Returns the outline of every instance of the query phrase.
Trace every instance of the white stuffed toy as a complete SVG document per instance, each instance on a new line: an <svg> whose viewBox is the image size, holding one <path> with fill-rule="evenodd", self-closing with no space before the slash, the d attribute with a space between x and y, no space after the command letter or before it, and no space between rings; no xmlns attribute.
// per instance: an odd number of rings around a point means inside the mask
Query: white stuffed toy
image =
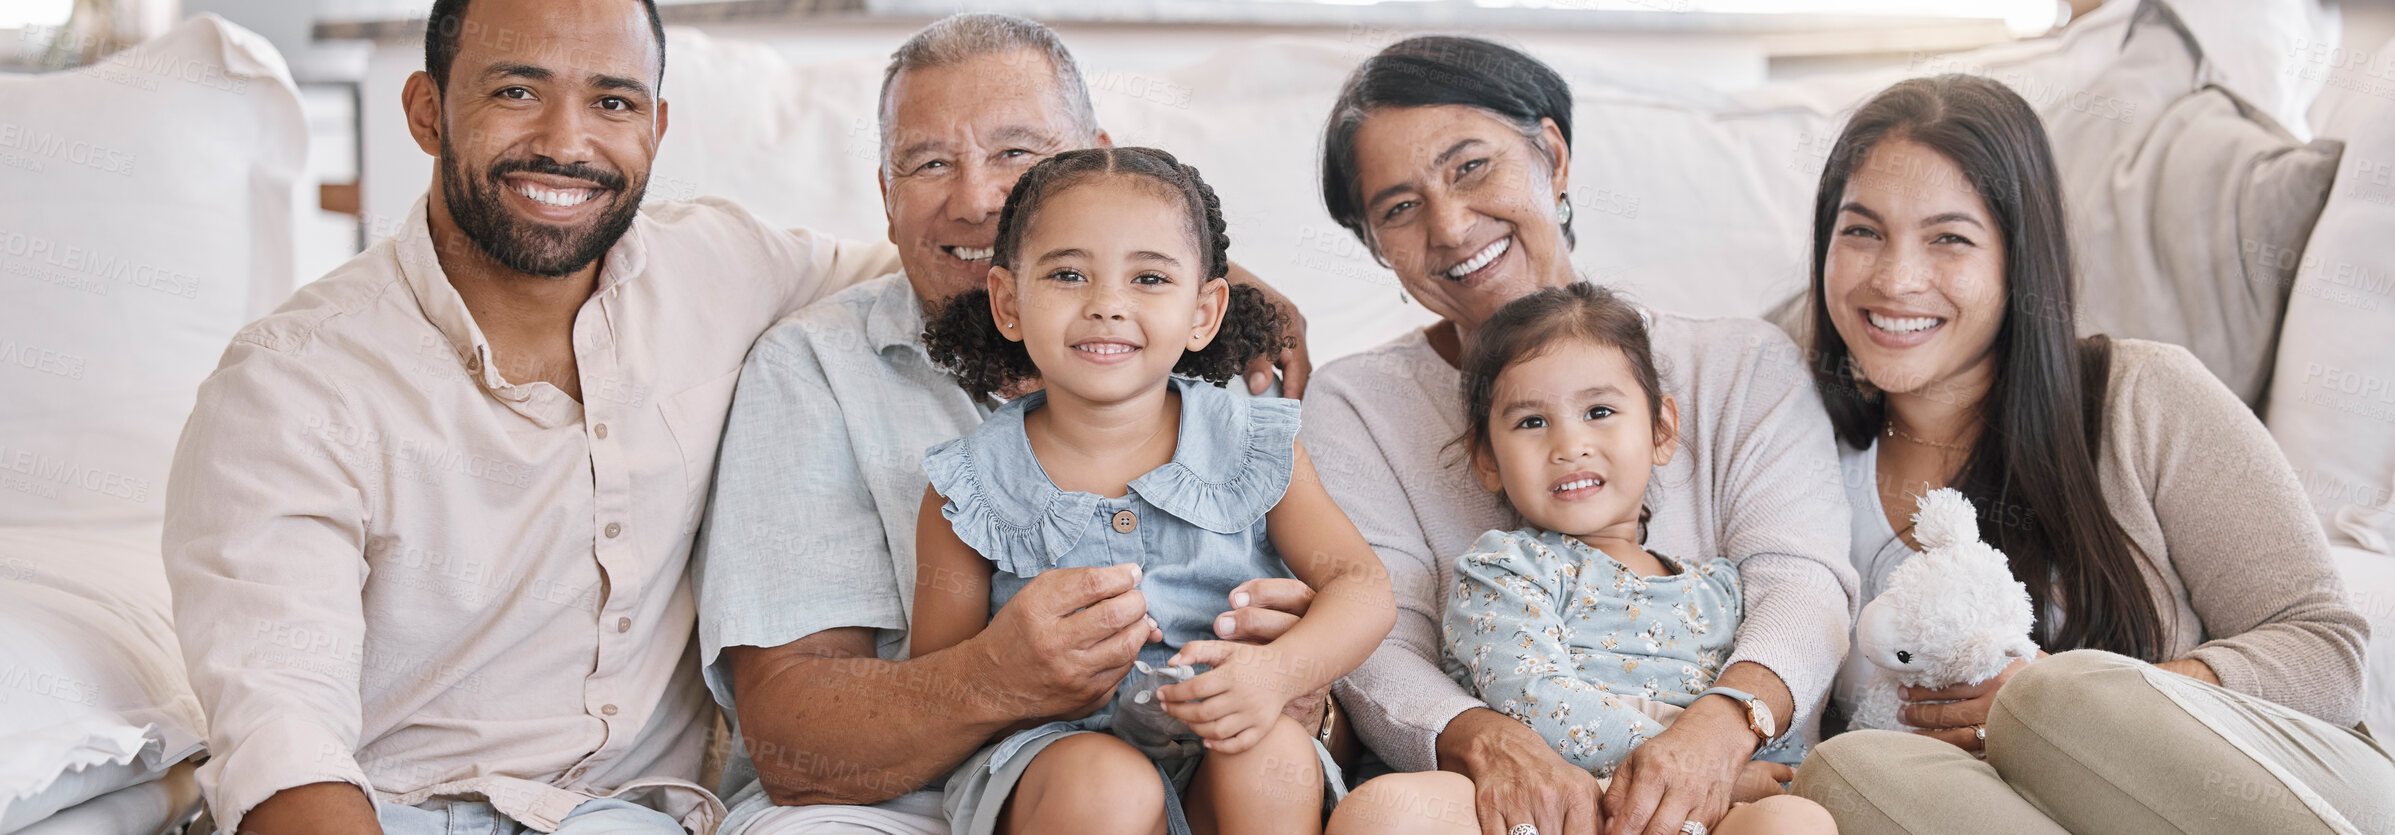
<svg viewBox="0 0 2395 835"><path fill-rule="evenodd" d="M1892 574L1887 588L1862 609L1856 628L1856 649L1877 667L1859 695L1852 723L1853 728L1912 730L1899 719L1900 685L1931 689L1987 681L2017 659L2034 657L2038 649L2029 634L2033 625L2031 603L2025 587L2013 577L2005 555L1979 539L1974 508L1958 490L1940 488L1923 497L1913 518L1916 539L1926 550L1902 563Z"/></svg>

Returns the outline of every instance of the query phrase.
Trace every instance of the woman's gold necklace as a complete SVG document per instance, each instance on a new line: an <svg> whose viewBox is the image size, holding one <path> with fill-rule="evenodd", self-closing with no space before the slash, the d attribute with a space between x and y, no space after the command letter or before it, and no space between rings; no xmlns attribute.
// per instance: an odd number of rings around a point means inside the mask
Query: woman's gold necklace
<svg viewBox="0 0 2395 835"><path fill-rule="evenodd" d="M1900 438L1916 444L1941 449L1953 451L1968 451L1971 446L1964 444L1929 440L1899 429L1892 418L1886 421L1883 434L1887 437Z"/></svg>
<svg viewBox="0 0 2395 835"><path fill-rule="evenodd" d="M1970 447L1965 444L1929 440L1897 428L1892 416L1885 420L1883 436L1888 437L1899 438L1915 444L1953 452L1968 452ZM1900 540L1915 528L1915 524L1909 523L1896 533ZM1908 546L1918 548L1916 544L1908 542Z"/></svg>

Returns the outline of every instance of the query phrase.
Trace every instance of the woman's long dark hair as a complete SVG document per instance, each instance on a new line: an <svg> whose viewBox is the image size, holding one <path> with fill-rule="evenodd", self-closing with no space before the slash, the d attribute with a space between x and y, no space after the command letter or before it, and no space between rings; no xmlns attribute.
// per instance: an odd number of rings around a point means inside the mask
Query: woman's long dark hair
<svg viewBox="0 0 2395 835"><path fill-rule="evenodd" d="M1814 207L1812 273L1813 373L1839 439L1857 449L1867 448L1886 425L1885 399L1863 379L1832 320L1825 294L1825 263L1848 181L1878 142L1897 138L1919 143L1954 161L1994 217L2004 238L2006 312L1992 347L1996 365L1993 384L1978 407L1982 430L1952 484L1978 506L1982 538L2007 553L2014 576L2027 586L2037 618L2034 638L2049 649L2098 648L2150 661L2163 661L2163 622L2144 570L2145 557L2107 508L2096 468L2111 352L2105 337L2078 338L2075 320L2075 277L2062 196L2048 138L2034 110L2010 88L1984 77L1951 74L1899 82L1861 107L1837 139L1822 175ZM2059 628L2046 617L2051 604L2062 613Z"/></svg>
<svg viewBox="0 0 2395 835"><path fill-rule="evenodd" d="M1001 211L994 247L992 265L1018 271L1021 242L1044 200L1064 190L1104 175L1136 178L1183 203L1202 261L1205 280L1227 277L1227 229L1218 197L1194 169L1163 150L1135 147L1070 150L1044 159L1020 176ZM941 304L927 319L923 338L927 353L968 391L985 395L1041 375L1022 343L1006 339L992 317L988 289L978 287ZM1252 286L1231 285L1221 327L1203 350L1183 353L1173 372L1221 385L1236 377L1252 357L1277 355L1285 346L1280 310Z"/></svg>

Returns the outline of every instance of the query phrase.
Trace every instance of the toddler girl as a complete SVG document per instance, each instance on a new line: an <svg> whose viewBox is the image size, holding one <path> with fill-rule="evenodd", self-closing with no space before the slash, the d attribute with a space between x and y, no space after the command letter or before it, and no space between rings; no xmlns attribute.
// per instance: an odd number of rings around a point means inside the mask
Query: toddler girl
<svg viewBox="0 0 2395 835"><path fill-rule="evenodd" d="M1569 761L1603 778L1714 684L1738 630L1743 605L1736 568L1726 558L1688 559L1645 550L1647 514L1643 499L1651 473L1668 462L1677 449L1677 403L1662 392L1641 311L1600 286L1582 283L1543 291L1509 303L1477 330L1462 362L1469 431L1462 440L1483 486L1504 496L1528 525L1516 531L1488 531L1456 564L1457 586L1444 614L1444 667L1491 708L1530 725ZM1738 804L1712 830L1720 835L1749 831L1811 831L1802 824L1835 827L1817 805L1785 794L1760 807ZM1792 733L1763 748L1758 758L1792 763L1803 751ZM1777 792L1773 769L1751 762L1742 784Z"/></svg>
<svg viewBox="0 0 2395 835"><path fill-rule="evenodd" d="M1376 648L1395 620L1390 586L1378 559L1321 486L1297 437L1300 413L1294 400L1250 398L1218 386L1278 336L1274 311L1255 290L1227 285L1227 239L1218 200L1193 169L1152 148L1100 148L1059 153L1022 174L1002 212L987 286L947 304L926 329L926 347L969 389L984 394L1044 385L996 410L976 432L928 451L911 640L914 654L932 653L971 638L1030 579L1047 569L1136 564L1153 629L1138 661L1149 669L1212 667L1184 681L1152 675L1127 675L1112 701L1085 717L1019 730L971 758L949 779L947 803L955 832L1312 832L1320 829L1328 760L1308 730L1282 714L1288 703L1354 669ZM1250 579L1293 575L1318 593L1300 620L1264 647L1208 639L1231 591Z"/></svg>

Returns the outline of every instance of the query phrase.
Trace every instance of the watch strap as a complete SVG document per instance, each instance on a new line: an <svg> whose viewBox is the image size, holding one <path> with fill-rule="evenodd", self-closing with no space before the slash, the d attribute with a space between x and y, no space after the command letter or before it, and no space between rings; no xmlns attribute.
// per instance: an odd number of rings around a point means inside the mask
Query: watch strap
<svg viewBox="0 0 2395 835"><path fill-rule="evenodd" d="M1715 686L1700 692L1698 698L1708 695L1713 695L1717 694L1727 696L1743 704L1754 701L1758 698L1750 693L1729 687Z"/></svg>
<svg viewBox="0 0 2395 835"><path fill-rule="evenodd" d="M1710 695L1722 695L1733 699L1748 709L1750 730L1759 736L1767 744L1775 737L1775 733L1768 733L1756 724L1755 711L1759 708L1764 711L1765 716L1769 716L1768 706L1761 702L1759 698L1748 692L1729 687L1715 686L1699 692L1698 699ZM1774 731L1778 730L1775 723Z"/></svg>

